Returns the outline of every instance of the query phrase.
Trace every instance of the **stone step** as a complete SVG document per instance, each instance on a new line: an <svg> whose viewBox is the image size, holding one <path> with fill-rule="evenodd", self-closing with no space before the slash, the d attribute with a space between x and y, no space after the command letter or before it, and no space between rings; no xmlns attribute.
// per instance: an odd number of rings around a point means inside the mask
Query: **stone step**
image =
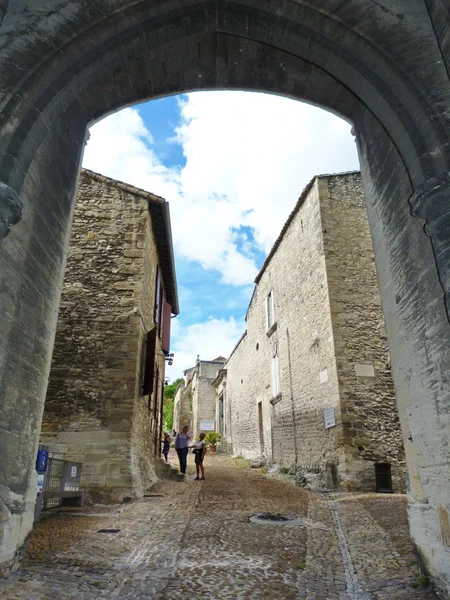
<svg viewBox="0 0 450 600"><path fill-rule="evenodd" d="M155 470L157 475L160 479L173 479L173 478L182 480L184 478L182 474L174 467L170 463L166 463L163 458L162 460L156 462L155 466Z"/></svg>

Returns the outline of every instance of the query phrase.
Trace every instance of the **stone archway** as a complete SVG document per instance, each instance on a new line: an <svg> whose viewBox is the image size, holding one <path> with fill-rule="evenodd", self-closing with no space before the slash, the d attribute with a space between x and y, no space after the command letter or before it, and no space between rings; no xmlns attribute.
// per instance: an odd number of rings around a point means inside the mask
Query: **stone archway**
<svg viewBox="0 0 450 600"><path fill-rule="evenodd" d="M402 0L374 2L370 0L323 0L318 7L317 0L169 0L165 1L123 0L95 4L81 0L47 0L38 8L11 7L0 11L0 74L3 89L0 101L2 147L0 157L0 235L12 228L0 249L1 313L0 384L4 469L1 489L3 532L0 561L8 571L31 526L34 486L33 464L46 389L77 178L87 125L125 105L169 94L200 89L238 89L267 91L314 103L342 116L354 124L365 187L410 478L409 510L412 533L432 574L443 587L450 588L449 471L449 359L447 350L450 340L448 293L450 284L449 253L449 170L450 60L442 5L435 0Z"/></svg>

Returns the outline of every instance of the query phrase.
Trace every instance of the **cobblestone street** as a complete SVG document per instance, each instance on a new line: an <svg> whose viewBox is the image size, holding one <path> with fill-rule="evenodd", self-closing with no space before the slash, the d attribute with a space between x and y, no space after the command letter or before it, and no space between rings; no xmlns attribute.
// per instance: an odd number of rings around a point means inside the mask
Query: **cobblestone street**
<svg viewBox="0 0 450 600"><path fill-rule="evenodd" d="M224 457L206 456L206 482L195 481L191 465L185 482L163 481L146 497L136 503L110 507L81 509L84 516L61 514L42 520L35 529L29 545L29 556L22 568L0 591L1 600L88 600L114 598L124 600L205 598L210 599L286 599L373 600L410 599L421 600L437 598L427 587L409 587L421 578L417 560L408 536L404 496L348 493L318 494L307 492L297 487L285 477L264 475L261 471L245 468L244 462ZM295 525L254 524L248 518L259 512L280 513L298 518ZM99 533L99 529L120 529L118 533Z"/></svg>

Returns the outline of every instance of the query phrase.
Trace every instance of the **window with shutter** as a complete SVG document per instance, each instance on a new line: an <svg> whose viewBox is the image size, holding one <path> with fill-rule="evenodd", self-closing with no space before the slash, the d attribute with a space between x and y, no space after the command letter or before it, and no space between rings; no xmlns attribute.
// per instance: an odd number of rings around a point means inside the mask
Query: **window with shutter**
<svg viewBox="0 0 450 600"><path fill-rule="evenodd" d="M162 289L160 274L159 267L157 267L156 275L155 288L154 311L154 321L157 325L160 321L161 305L160 307L161 299L161 287Z"/></svg>
<svg viewBox="0 0 450 600"><path fill-rule="evenodd" d="M162 338L163 332L164 310L164 306L165 302L164 297L164 291L162 283L160 285L160 293L158 305L159 309L158 324L158 334L160 338Z"/></svg>
<svg viewBox="0 0 450 600"><path fill-rule="evenodd" d="M143 396L152 394L154 383L155 364L156 348L156 337L157 329L155 326L151 331L147 333L146 349L145 368L144 379L142 392Z"/></svg>
<svg viewBox="0 0 450 600"><path fill-rule="evenodd" d="M171 305L164 301L163 321L162 344L162 348L163 352L168 353L170 349L170 339L171 317Z"/></svg>

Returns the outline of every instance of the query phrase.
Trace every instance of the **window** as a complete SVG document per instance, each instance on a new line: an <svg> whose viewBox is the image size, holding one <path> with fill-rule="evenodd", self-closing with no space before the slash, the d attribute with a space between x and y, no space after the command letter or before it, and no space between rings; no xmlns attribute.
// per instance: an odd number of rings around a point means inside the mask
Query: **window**
<svg viewBox="0 0 450 600"><path fill-rule="evenodd" d="M170 349L170 337L171 315L171 306L164 300L163 320L162 333L162 349L164 353L169 353Z"/></svg>
<svg viewBox="0 0 450 600"><path fill-rule="evenodd" d="M392 486L391 465L388 463L375 463L376 492L392 492L393 490Z"/></svg>
<svg viewBox="0 0 450 600"><path fill-rule="evenodd" d="M273 397L277 397L280 393L279 370L278 359L277 348L275 348L274 353L272 359L272 387Z"/></svg>
<svg viewBox="0 0 450 600"><path fill-rule="evenodd" d="M158 324L158 334L160 338L162 336L163 314L163 297L164 299L163 287L159 267L157 267L155 287L154 315L154 321L157 326Z"/></svg>
<svg viewBox="0 0 450 600"><path fill-rule="evenodd" d="M271 291L266 298L266 326L267 330L271 329L275 323L274 302L274 297L273 290L271 290Z"/></svg>
<svg viewBox="0 0 450 600"><path fill-rule="evenodd" d="M153 391L155 365L156 347L156 328L153 328L147 335L145 353L145 363L144 378L142 392L142 396L151 395Z"/></svg>

